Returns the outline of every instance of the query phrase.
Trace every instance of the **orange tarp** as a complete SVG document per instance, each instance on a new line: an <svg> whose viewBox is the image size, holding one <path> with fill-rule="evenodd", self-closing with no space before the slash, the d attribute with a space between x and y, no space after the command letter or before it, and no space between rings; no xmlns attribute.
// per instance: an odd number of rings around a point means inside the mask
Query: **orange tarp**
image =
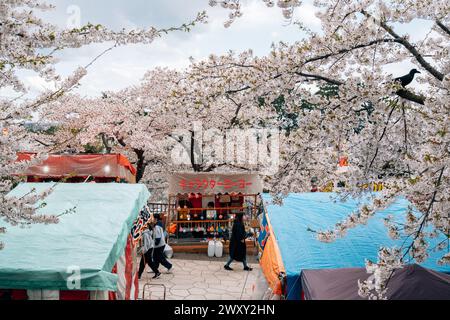
<svg viewBox="0 0 450 320"><path fill-rule="evenodd" d="M261 258L260 263L261 266L266 279L274 294L278 295L282 295L282 289L280 280L278 275L282 272L285 273L284 265L283 264L278 246L272 234L268 239L264 248L264 251Z"/></svg>
<svg viewBox="0 0 450 320"><path fill-rule="evenodd" d="M341 167L348 166L348 157L343 156L343 158L342 156L339 160L339 166Z"/></svg>
<svg viewBox="0 0 450 320"><path fill-rule="evenodd" d="M126 157L120 154L91 154L63 155L51 154L41 164L29 167L24 171L16 174L21 175L43 178L59 178L71 176L72 177L86 177L91 176L97 178L118 178L125 179L129 182L135 182L136 169L132 165ZM18 153L18 161L30 160L36 154L30 153Z"/></svg>
<svg viewBox="0 0 450 320"><path fill-rule="evenodd" d="M127 158L121 154L118 154L118 164L128 169L134 175L136 175L137 172L135 168L131 164Z"/></svg>
<svg viewBox="0 0 450 320"><path fill-rule="evenodd" d="M279 277L280 273L285 274L285 268L282 259L280 251L275 237L272 226L266 212L266 216L270 234L264 247L264 251L260 260L260 264L266 279L268 283L274 294L278 295L282 295L282 287L281 282Z"/></svg>

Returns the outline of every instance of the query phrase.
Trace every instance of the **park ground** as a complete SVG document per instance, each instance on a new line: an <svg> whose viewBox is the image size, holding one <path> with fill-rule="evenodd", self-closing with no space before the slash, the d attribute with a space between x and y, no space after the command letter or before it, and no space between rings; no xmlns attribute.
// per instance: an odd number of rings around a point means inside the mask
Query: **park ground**
<svg viewBox="0 0 450 320"><path fill-rule="evenodd" d="M173 267L173 272L169 273L161 266L160 270L162 273L159 279L152 280L153 273L145 271L140 281L139 298L147 300L160 300L164 299L164 288L166 291L166 300L258 300L262 299L267 289L267 284L255 256L248 257L249 265L254 269L249 272L243 270L242 263L234 262L232 265L233 271L226 271L223 267L227 257L217 258L210 258L205 254L187 254L177 253L171 260Z"/></svg>

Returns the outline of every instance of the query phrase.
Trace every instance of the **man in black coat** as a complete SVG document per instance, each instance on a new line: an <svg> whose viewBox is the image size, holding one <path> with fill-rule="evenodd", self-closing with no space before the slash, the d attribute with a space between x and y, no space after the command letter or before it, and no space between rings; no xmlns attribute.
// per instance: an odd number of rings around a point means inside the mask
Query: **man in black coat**
<svg viewBox="0 0 450 320"><path fill-rule="evenodd" d="M224 267L227 270L234 270L229 266L234 260L242 262L244 266L244 271L251 271L253 268L249 267L246 261L246 245L245 240L247 237L247 233L246 233L243 221L243 214L241 213L236 214L236 218L232 229L232 233L229 246L229 251L230 257L228 261Z"/></svg>

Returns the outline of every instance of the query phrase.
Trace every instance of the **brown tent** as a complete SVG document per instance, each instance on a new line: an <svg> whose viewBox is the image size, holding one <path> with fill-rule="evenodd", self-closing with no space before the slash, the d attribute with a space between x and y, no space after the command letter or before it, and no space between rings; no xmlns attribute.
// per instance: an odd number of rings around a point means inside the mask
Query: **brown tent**
<svg viewBox="0 0 450 320"><path fill-rule="evenodd" d="M450 300L450 275L424 268L415 264L396 270L388 283L387 298L391 300ZM304 298L307 300L359 300L363 299L358 294L358 279L362 281L367 279L369 275L364 268L343 268L341 269L329 269L307 270L303 271L301 277Z"/></svg>

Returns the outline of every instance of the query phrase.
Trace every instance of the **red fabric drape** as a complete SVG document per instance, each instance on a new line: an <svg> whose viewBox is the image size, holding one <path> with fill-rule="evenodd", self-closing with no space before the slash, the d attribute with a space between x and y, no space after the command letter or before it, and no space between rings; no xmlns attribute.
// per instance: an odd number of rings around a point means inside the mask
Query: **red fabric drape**
<svg viewBox="0 0 450 320"><path fill-rule="evenodd" d="M27 290L17 289L13 289L11 292L11 296L12 300L28 300L28 297Z"/></svg>
<svg viewBox="0 0 450 320"><path fill-rule="evenodd" d="M59 296L60 294L59 300L64 300L68 301L77 300L90 300L90 292L88 291L73 291L63 290L59 292Z"/></svg>
<svg viewBox="0 0 450 320"><path fill-rule="evenodd" d="M76 155L50 155L41 164L29 167L23 172L15 173L18 175L24 175L34 179L37 177L41 179L46 178L81 177L85 178L89 176L100 179L104 178L123 179L130 183L135 182L136 169L134 168L126 157L120 154L80 154ZM36 155L33 153L18 153L17 161L29 161Z"/></svg>

